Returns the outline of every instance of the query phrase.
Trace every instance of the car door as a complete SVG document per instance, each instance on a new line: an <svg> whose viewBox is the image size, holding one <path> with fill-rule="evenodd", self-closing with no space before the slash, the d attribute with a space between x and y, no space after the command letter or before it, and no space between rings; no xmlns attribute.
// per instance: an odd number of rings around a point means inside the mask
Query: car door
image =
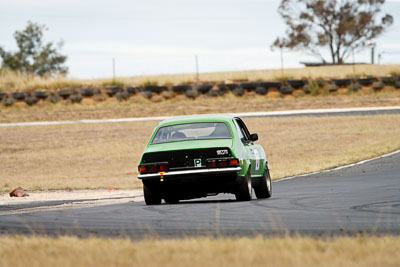
<svg viewBox="0 0 400 267"><path fill-rule="evenodd" d="M260 152L257 147L258 146L255 146L253 141L250 140L250 133L247 128L243 121L239 118L235 118L235 120L238 126L240 131L241 139L247 154L251 162L251 176L258 176L263 173L262 172L261 160L262 156Z"/></svg>

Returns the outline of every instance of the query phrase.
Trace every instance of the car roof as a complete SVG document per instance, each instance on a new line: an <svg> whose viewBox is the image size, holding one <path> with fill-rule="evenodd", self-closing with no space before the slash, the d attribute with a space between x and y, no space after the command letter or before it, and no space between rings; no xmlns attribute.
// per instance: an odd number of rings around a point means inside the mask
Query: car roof
<svg viewBox="0 0 400 267"><path fill-rule="evenodd" d="M201 115L191 115L174 117L169 119L164 120L157 125L160 126L164 126L178 124L197 122L221 122L230 123L234 117L233 115L227 114L203 114Z"/></svg>

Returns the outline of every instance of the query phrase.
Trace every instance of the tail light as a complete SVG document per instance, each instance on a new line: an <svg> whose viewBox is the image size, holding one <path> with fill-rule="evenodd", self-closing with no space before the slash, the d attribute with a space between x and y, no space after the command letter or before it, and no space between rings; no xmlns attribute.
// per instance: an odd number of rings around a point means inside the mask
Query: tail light
<svg viewBox="0 0 400 267"><path fill-rule="evenodd" d="M168 164L167 162L163 163L144 164L140 164L138 167L139 172L140 174L149 173L165 172L168 171Z"/></svg>
<svg viewBox="0 0 400 267"><path fill-rule="evenodd" d="M217 166L217 161L215 160L210 160L208 161L207 162L207 167L212 168Z"/></svg>
<svg viewBox="0 0 400 267"><path fill-rule="evenodd" d="M219 168L230 167L234 167L239 166L239 160L236 158L222 158L220 159L209 159L207 162L207 167L209 168L213 168L217 167Z"/></svg>

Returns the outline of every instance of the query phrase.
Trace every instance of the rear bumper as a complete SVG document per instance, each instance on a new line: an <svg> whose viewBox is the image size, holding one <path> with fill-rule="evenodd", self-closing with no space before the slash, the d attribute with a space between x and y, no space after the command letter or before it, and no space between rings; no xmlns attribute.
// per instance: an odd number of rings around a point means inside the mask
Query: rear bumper
<svg viewBox="0 0 400 267"><path fill-rule="evenodd" d="M166 172L162 174L158 173L144 174L140 174L139 173L138 178L144 180L148 180L159 179L163 177L167 178L168 177L183 178L186 176L195 176L212 175L238 173L241 169L241 167L230 167L228 168L214 168L206 169L192 170L174 171Z"/></svg>

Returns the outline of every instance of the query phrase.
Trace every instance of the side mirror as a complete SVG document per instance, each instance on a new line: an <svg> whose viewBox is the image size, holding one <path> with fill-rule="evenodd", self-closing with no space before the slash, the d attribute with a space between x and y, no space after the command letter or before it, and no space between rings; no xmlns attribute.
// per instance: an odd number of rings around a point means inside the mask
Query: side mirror
<svg viewBox="0 0 400 267"><path fill-rule="evenodd" d="M250 140L253 141L253 142L258 140L258 134L256 133L250 135Z"/></svg>

